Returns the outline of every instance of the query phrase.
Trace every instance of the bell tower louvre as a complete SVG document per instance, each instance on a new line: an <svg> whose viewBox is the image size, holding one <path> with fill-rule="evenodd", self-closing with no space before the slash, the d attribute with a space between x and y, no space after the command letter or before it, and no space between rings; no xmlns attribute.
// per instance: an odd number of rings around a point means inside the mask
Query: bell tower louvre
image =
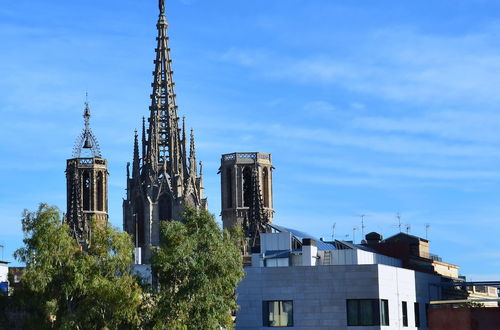
<svg viewBox="0 0 500 330"><path fill-rule="evenodd" d="M194 132L191 128L189 142L186 137L185 120L180 121L174 88L172 65L168 43L169 39L167 32L168 25L166 20L164 0L159 0L159 15L157 23L156 54L154 65L151 99L147 121L143 118L142 123L142 132L140 141L136 130L134 138L132 169L130 171L130 163L127 164L127 194L123 204L124 219L123 224L124 230L133 236L136 248L140 248L143 263L149 263L150 253L150 246L159 246L160 221L180 220L184 204L200 208L207 209L207 201L203 194L202 163L197 164L195 149Z"/></svg>
<svg viewBox="0 0 500 330"><path fill-rule="evenodd" d="M106 224L108 220L108 194L107 183L108 179L107 162L102 156L98 143L90 127L90 108L88 102L85 102L85 107L83 116L85 125L83 130L76 142L74 148L72 158L67 160L66 172L67 184L67 212L65 216L65 220L70 227L74 236L82 247L87 247L90 242L91 230L90 225L93 217L98 223Z"/></svg>

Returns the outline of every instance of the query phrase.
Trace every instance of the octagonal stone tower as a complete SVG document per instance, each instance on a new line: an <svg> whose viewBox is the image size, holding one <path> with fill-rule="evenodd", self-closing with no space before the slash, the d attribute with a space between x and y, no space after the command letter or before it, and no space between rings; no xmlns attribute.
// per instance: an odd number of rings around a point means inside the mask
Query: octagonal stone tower
<svg viewBox="0 0 500 330"><path fill-rule="evenodd" d="M254 221L262 223L272 222L273 215L272 180L272 170L273 170L271 154L256 152L237 152L222 155L220 171L221 177L221 214L223 223L223 227L229 229L237 222L243 224Z"/></svg>
<svg viewBox="0 0 500 330"><path fill-rule="evenodd" d="M85 104L84 116L85 126L74 147L72 158L67 160L66 172L67 186L67 212L65 216L65 220L70 227L74 236L82 247L87 247L90 242L91 228L91 219L94 218L99 224L106 224L108 220L108 196L107 182L108 178L107 161L102 157L98 142L91 130L89 123L91 115L88 101Z"/></svg>

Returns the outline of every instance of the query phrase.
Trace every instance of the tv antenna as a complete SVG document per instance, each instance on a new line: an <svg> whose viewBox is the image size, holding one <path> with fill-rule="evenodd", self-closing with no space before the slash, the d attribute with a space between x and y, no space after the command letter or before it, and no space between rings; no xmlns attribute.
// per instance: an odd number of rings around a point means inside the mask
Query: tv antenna
<svg viewBox="0 0 500 330"><path fill-rule="evenodd" d="M401 228L403 224L401 222L401 216L399 212L397 212L396 217L398 221L398 224L399 232L402 232Z"/></svg>
<svg viewBox="0 0 500 330"><path fill-rule="evenodd" d="M430 226L429 222L428 224L427 222L425 225L425 237L427 241L428 239L428 233Z"/></svg>
<svg viewBox="0 0 500 330"><path fill-rule="evenodd" d="M336 222L335 222L332 227L332 241L335 241L335 232Z"/></svg>
<svg viewBox="0 0 500 330"><path fill-rule="evenodd" d="M1 251L2 251L1 256L3 257L1 257L0 261L4 261L4 245L0 245Z"/></svg>
<svg viewBox="0 0 500 330"><path fill-rule="evenodd" d="M406 224L405 226L406 230L406 232L408 235L411 228L411 225L410 224Z"/></svg>
<svg viewBox="0 0 500 330"><path fill-rule="evenodd" d="M361 219L361 235L363 240L365 236L364 235L364 229L366 228L364 224L364 221L365 217L370 216L366 214L363 214L359 215Z"/></svg>

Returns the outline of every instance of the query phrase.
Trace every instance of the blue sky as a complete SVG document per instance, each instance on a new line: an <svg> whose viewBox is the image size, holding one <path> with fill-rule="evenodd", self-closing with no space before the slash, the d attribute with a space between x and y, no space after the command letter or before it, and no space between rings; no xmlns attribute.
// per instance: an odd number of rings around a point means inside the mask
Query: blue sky
<svg viewBox="0 0 500 330"><path fill-rule="evenodd" d="M204 161L205 183L211 213L220 214L219 155L236 151L257 151L273 153L275 222L330 239L334 223L336 239L352 239L353 227L360 227L360 214L367 214L365 232L378 231L386 237L398 232L396 214L400 211L403 223L411 225L410 233L425 237L425 223L430 224L429 233L432 252L461 267L461 273L474 280L500 279L500 254L497 243L500 232L500 22L498 1L364 1L290 0L286 1L172 0L166 2L179 112L195 130L198 157ZM109 195L110 217L113 224L121 228L126 164L132 157L133 129L140 128L141 116L147 116L154 55L157 8L156 1L17 1L5 1L0 8L0 186L0 244L6 245L5 258L12 262L11 253L22 244L20 217L23 208L34 209L43 201L65 210L65 160L70 157L74 143L83 126L83 103L88 90L92 114L91 125L109 162L110 182Z"/></svg>

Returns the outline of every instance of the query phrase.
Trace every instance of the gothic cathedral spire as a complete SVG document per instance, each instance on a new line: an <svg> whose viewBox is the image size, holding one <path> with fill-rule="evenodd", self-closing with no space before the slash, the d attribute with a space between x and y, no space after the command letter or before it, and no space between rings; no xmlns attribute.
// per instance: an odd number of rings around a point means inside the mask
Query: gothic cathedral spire
<svg viewBox="0 0 500 330"><path fill-rule="evenodd" d="M169 220L181 220L182 209L185 204L201 208L207 208L207 202L203 195L202 178L196 174L196 166L192 166L194 154L194 141L191 146L189 161L187 157L186 142L184 119L180 129L173 77L172 62L168 44L169 38L167 34L168 24L166 18L164 0L159 0L159 14L157 24L157 33L151 98L147 123L148 129L143 118L142 137L142 159L138 160L139 154L138 138L136 134L134 141L133 174L131 178L127 178L127 197L124 201L124 230L133 235L136 248L141 248L143 261L148 263L150 255L150 246L157 246L159 242L159 227L160 221Z"/></svg>

